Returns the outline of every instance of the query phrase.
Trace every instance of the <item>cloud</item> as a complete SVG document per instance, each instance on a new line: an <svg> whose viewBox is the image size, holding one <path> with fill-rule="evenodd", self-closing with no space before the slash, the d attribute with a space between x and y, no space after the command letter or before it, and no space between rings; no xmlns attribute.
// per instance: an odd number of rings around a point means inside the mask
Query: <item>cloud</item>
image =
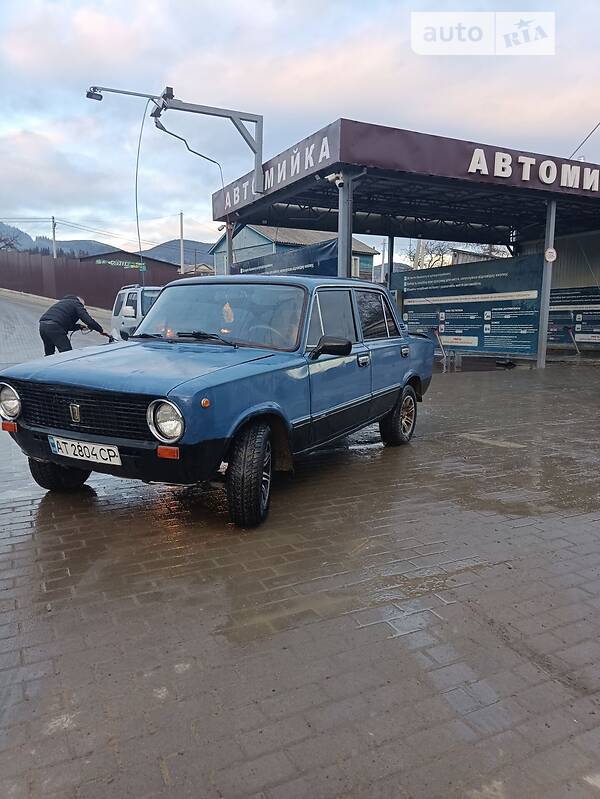
<svg viewBox="0 0 600 799"><path fill-rule="evenodd" d="M127 4L113 0L35 0L11 4L0 23L0 86L5 110L0 125L0 155L3 165L3 187L0 214L56 215L132 235L134 166L143 100L108 95L101 104L85 100L84 91L91 82L156 92L171 84L181 99L264 113L266 158L340 116L550 153L569 153L598 119L590 101L590 82L600 63L595 38L600 12L594 4L585 4L586 25L582 28L573 15L558 15L558 54L552 58L428 58L412 54L408 40L409 16L404 4L379 0L367 4L345 0L279 0L206 2L131 0ZM188 154L182 144L156 131L147 119L141 150L140 195L142 216L151 218L145 238L172 237L171 220L180 209L197 221L198 235L215 237L209 198L220 182L217 168ZM165 126L188 137L191 146L222 162L227 182L251 169L251 154L232 125L223 120L172 112L163 115ZM600 160L600 135L583 149L588 160ZM577 35L577 48L567 46Z"/></svg>

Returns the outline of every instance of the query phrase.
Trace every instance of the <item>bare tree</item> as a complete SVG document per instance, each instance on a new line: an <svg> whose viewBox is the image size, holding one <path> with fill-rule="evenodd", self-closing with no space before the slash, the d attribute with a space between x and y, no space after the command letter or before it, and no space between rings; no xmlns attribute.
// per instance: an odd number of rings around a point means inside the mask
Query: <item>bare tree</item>
<svg viewBox="0 0 600 799"><path fill-rule="evenodd" d="M5 232L0 232L0 250L12 250L16 249L16 244L18 240L19 236L19 231L7 231Z"/></svg>
<svg viewBox="0 0 600 799"><path fill-rule="evenodd" d="M415 268L428 268L451 265L453 250L464 250L480 256L482 260L486 259L509 257L510 253L504 245L488 244L463 244L454 242L427 240L423 242L420 257L420 264L415 264L415 259L418 255L416 246L411 246L407 251L408 256L413 263Z"/></svg>
<svg viewBox="0 0 600 799"><path fill-rule="evenodd" d="M427 240L423 242L421 254L421 266L425 268L430 268L438 266L442 266L449 262L454 244L444 241ZM408 255L413 264L417 254L416 247L411 246L408 250Z"/></svg>
<svg viewBox="0 0 600 799"><path fill-rule="evenodd" d="M481 244L479 245L471 245L471 248L474 253L480 254L489 258L498 258L509 257L510 253L506 246L494 244Z"/></svg>

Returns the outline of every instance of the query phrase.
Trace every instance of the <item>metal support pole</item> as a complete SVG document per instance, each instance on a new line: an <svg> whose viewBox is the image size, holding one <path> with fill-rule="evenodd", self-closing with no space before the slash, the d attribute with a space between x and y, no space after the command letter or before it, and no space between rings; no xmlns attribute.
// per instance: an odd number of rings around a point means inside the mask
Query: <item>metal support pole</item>
<svg viewBox="0 0 600 799"><path fill-rule="evenodd" d="M183 212L180 212L180 268L180 272L183 276L185 270L184 259L184 243L183 220Z"/></svg>
<svg viewBox="0 0 600 799"><path fill-rule="evenodd" d="M231 222L226 222L226 229L227 254L225 266L225 274L232 274L233 256L233 226Z"/></svg>
<svg viewBox="0 0 600 799"><path fill-rule="evenodd" d="M569 333L576 351L578 356L581 354L575 337L572 328L568 328Z"/></svg>
<svg viewBox="0 0 600 799"><path fill-rule="evenodd" d="M388 248L387 246L388 254L387 277L387 283L388 289L391 289L392 278L394 257L394 236L390 235L388 237ZM382 279L383 281L383 274Z"/></svg>
<svg viewBox="0 0 600 799"><path fill-rule="evenodd" d="M347 278L351 277L352 250L353 184L352 175L347 173L342 173L341 178L341 182L338 188L339 192L338 213L338 277Z"/></svg>
<svg viewBox="0 0 600 799"><path fill-rule="evenodd" d="M52 216L52 241L53 255L53 259L57 258L56 235L56 224L54 216Z"/></svg>
<svg viewBox="0 0 600 799"><path fill-rule="evenodd" d="M552 280L552 275L553 265L552 261L545 260L548 249L554 247L554 241L556 214L556 200L548 200L547 205L544 250L544 261L542 282L540 304L540 313L537 360L537 368L543 369L546 365L547 342L549 319L550 295Z"/></svg>

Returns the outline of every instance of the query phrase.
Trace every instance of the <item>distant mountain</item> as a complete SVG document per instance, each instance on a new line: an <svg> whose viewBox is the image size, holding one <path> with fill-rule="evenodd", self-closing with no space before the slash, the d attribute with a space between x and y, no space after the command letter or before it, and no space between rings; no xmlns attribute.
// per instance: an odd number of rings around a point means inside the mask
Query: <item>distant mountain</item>
<svg viewBox="0 0 600 799"><path fill-rule="evenodd" d="M97 255L108 252L114 249L114 248L106 244L93 240L57 240L57 249L59 249L67 256L71 255L75 257L79 257L85 255ZM52 240L44 236L37 236L33 247L37 247L41 250L47 250L52 251Z"/></svg>
<svg viewBox="0 0 600 799"><path fill-rule="evenodd" d="M213 256L208 253L213 244L194 240L184 239L184 264L198 264L202 263L213 264ZM179 239L174 239L155 246L149 249L142 251L145 255L176 264L180 264L180 244Z"/></svg>
<svg viewBox="0 0 600 799"><path fill-rule="evenodd" d="M0 237L5 238L5 237L11 240L15 239L15 245L16 249L23 250L28 249L35 246L33 239L26 233L18 228L0 222Z"/></svg>
<svg viewBox="0 0 600 799"><path fill-rule="evenodd" d="M52 253L52 239L46 236L38 236L34 239L26 233L18 228L10 226L0 222L0 237L8 237L15 240L16 249L22 251L29 250ZM61 255L76 257L87 255L97 255L113 251L117 248L95 240L57 240L57 249ZM187 265L204 263L213 264L213 258L209 253L212 243L184 239L184 260ZM173 239L143 251L145 255L179 265L180 259L179 239Z"/></svg>

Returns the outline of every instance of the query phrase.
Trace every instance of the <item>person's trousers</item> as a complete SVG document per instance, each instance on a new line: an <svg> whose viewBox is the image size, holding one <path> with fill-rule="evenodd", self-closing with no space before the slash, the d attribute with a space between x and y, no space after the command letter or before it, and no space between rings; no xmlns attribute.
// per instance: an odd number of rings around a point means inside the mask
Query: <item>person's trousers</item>
<svg viewBox="0 0 600 799"><path fill-rule="evenodd" d="M72 346L66 331L58 323L50 321L42 321L39 325L39 330L44 346L44 352L45 356L54 354L55 350L62 352L72 350Z"/></svg>

